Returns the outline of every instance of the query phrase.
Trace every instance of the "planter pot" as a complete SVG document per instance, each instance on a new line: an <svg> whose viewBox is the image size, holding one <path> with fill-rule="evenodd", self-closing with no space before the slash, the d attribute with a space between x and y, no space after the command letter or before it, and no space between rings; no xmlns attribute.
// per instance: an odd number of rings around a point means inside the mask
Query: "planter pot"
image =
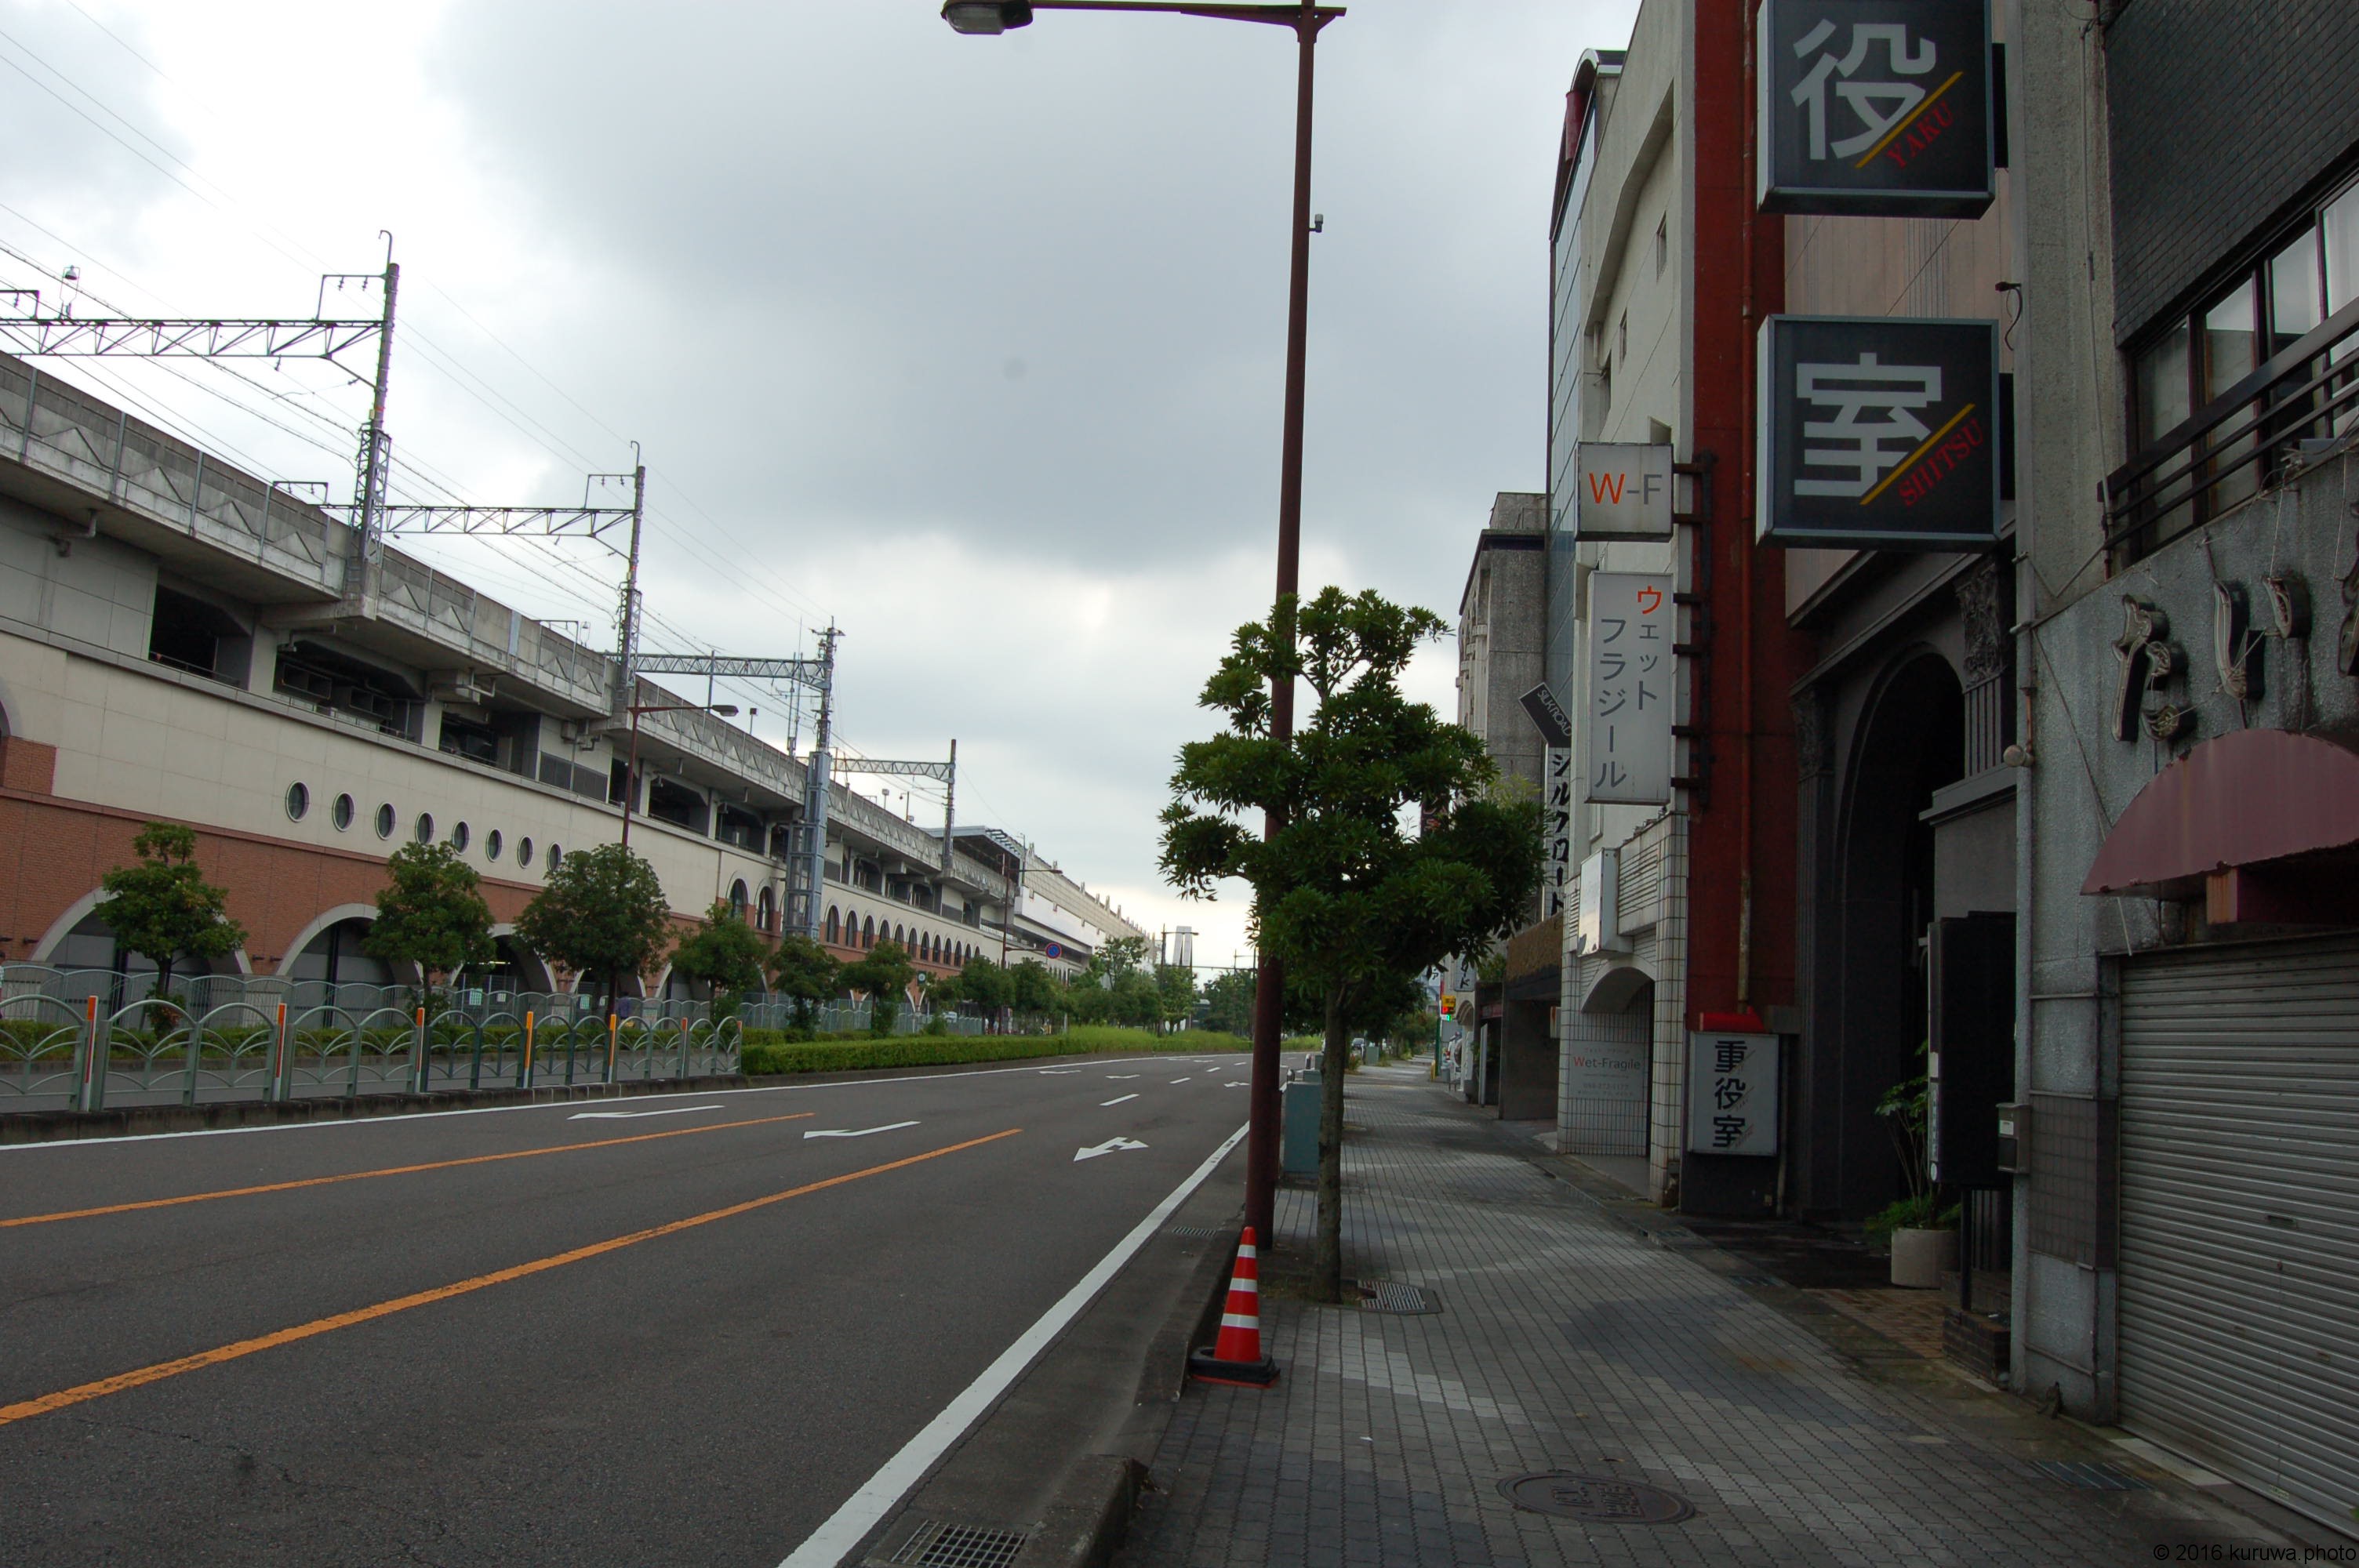
<svg viewBox="0 0 2359 1568"><path fill-rule="evenodd" d="M1939 1288L1942 1272L1955 1267L1957 1233L1952 1229L1895 1228L1890 1237L1892 1284L1899 1287L1927 1289Z"/></svg>

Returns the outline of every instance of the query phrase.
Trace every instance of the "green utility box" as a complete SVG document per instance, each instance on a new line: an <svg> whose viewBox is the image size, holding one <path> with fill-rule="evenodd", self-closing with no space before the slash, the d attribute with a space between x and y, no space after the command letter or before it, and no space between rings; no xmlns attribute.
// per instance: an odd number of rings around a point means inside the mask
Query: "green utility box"
<svg viewBox="0 0 2359 1568"><path fill-rule="evenodd" d="M1283 1109L1281 1133L1281 1170L1288 1174L1315 1174L1318 1169L1318 1141L1321 1096L1321 1081L1317 1074L1309 1074L1283 1086Z"/></svg>

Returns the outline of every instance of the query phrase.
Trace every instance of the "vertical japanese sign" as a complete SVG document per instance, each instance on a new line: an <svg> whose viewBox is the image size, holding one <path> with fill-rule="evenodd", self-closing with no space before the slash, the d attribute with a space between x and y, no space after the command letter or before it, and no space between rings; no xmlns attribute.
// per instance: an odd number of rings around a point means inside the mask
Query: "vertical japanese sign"
<svg viewBox="0 0 2359 1568"><path fill-rule="evenodd" d="M1675 700L1674 617L1671 578L1667 575L1596 572L1590 577L1588 633L1589 705L1582 736L1584 798L1598 804L1665 804L1670 799Z"/></svg>
<svg viewBox="0 0 2359 1568"><path fill-rule="evenodd" d="M1980 216L1994 200L1995 121L1988 0L1766 0L1758 14L1760 207L1771 212L1968 218Z"/></svg>
<svg viewBox="0 0 2359 1568"><path fill-rule="evenodd" d="M1765 319L1757 346L1759 537L1768 544L1864 548L1954 550L1987 547L1997 538L2001 491L1996 325L1995 321L1782 316Z"/></svg>
<svg viewBox="0 0 2359 1568"><path fill-rule="evenodd" d="M1549 745L1543 753L1543 810L1544 860L1542 887L1542 919L1555 918L1565 912L1565 891L1570 879L1573 847L1572 816L1573 785L1573 757L1569 746Z"/></svg>
<svg viewBox="0 0 2359 1568"><path fill-rule="evenodd" d="M1687 1115L1687 1148L1690 1152L1745 1156L1776 1155L1778 1140L1779 1038L1776 1035L1696 1033L1690 1035Z"/></svg>

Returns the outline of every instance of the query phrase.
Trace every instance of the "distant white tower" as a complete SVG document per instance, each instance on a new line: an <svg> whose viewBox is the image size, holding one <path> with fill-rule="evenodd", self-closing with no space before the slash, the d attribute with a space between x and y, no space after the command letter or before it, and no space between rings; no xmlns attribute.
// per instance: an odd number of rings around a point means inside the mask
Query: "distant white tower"
<svg viewBox="0 0 2359 1568"><path fill-rule="evenodd" d="M1174 929L1172 963L1178 968L1193 968L1193 943L1194 934L1191 927L1180 926Z"/></svg>

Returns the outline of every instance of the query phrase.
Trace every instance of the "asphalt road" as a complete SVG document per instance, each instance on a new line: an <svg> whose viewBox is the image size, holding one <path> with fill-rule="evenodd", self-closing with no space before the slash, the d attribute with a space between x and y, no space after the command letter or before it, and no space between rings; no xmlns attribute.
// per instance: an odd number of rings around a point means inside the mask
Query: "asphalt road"
<svg viewBox="0 0 2359 1568"><path fill-rule="evenodd" d="M1243 1057L1044 1063L1001 1070L0 1149L0 1564L779 1564L1242 1125ZM1116 1137L1142 1145L1075 1160Z"/></svg>

